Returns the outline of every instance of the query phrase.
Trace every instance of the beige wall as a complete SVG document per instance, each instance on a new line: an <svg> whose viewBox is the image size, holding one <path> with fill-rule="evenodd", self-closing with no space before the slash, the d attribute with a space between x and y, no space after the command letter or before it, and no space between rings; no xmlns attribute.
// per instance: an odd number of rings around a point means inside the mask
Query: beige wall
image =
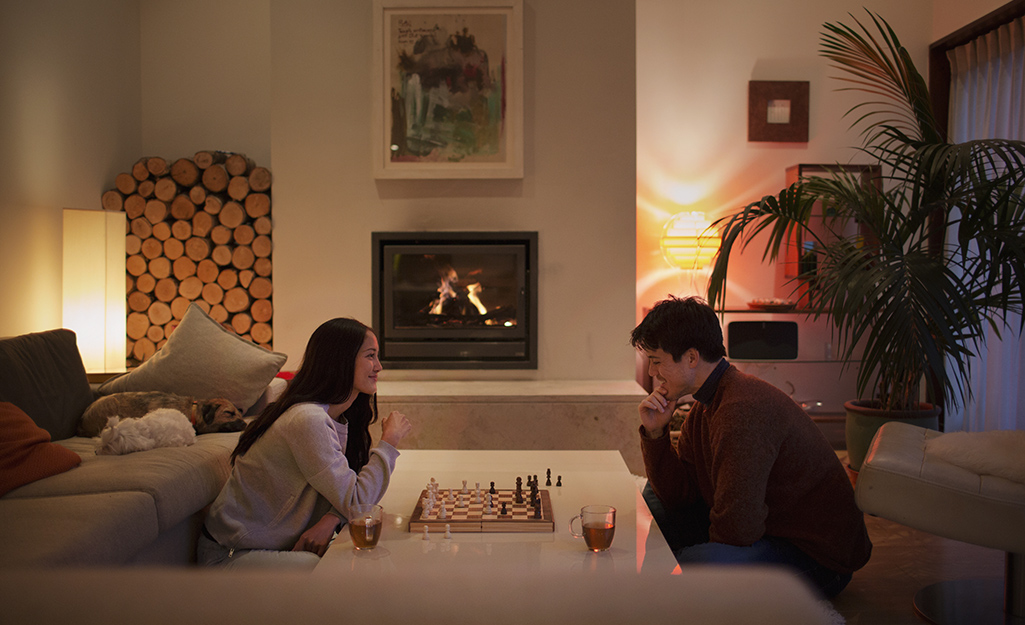
<svg viewBox="0 0 1025 625"><path fill-rule="evenodd" d="M982 17L1006 4L1008 0L976 0L972 2L965 2L961 0L933 0L934 9L932 27L932 41L938 40L948 35L962 27Z"/></svg>
<svg viewBox="0 0 1025 625"><path fill-rule="evenodd" d="M0 295L0 337L62 326L62 208L98 208L100 194L112 184L115 175L138 157L140 149L139 54L138 4L135 0L45 0L38 2L0 0Z"/></svg>
<svg viewBox="0 0 1025 625"><path fill-rule="evenodd" d="M784 188L784 168L799 163L867 162L850 147L858 144L857 134L848 130L851 120L841 117L857 100L850 93L839 93L827 61L816 55L823 22L850 22L849 12L864 22L867 16L861 6L880 13L892 26L924 75L927 68L927 51L931 38L931 0L909 0L902 2L850 0L783 0L771 3L677 2L670 0L637 0L638 53L637 185L638 189L637 314L668 293L705 293L707 273L694 275L670 269L662 258L657 244L665 220L679 211L702 211L712 219L730 214L742 206ZM803 144L747 142L748 82L752 80L810 81L809 141ZM728 305L743 308L750 299L781 296L773 291L773 268L761 261L762 248L754 248L737 263L731 263Z"/></svg>
<svg viewBox="0 0 1025 625"><path fill-rule="evenodd" d="M535 229L541 232L541 365L536 373L476 374L472 377L535 377L541 379L619 379L632 377L634 356L624 339L640 308L666 293L691 288L678 274L659 275L658 249L651 247L660 218L680 209L672 190L690 189L696 208L715 215L779 187L787 163L849 159L852 136L839 116L850 101L832 91L824 64L815 54L819 25L861 12L861 2L712 3L645 0L629 1L525 0L526 175L521 181L374 181L369 167L369 74L371 1L200 0L53 0L33 3L0 0L0 315L0 336L60 326L61 207L96 208L100 193L139 156L157 154L174 159L203 148L242 151L274 170L276 347L297 359L311 329L330 315L369 317L369 232L380 229ZM746 143L746 82L752 79L812 80L811 141L801 147ZM890 20L923 68L927 43L962 17L951 0L910 0L900 3L869 2ZM763 272L754 262L734 294L743 301L757 291Z"/></svg>
<svg viewBox="0 0 1025 625"><path fill-rule="evenodd" d="M524 2L525 76L525 176L515 181L375 181L370 173L370 106L371 2L304 1L271 3L272 95L272 167L275 177L275 346L292 355L289 366L295 365L308 335L324 319L342 314L368 320L371 312L370 233L376 230L537 230L540 243L540 352L537 372L388 372L389 379L424 377L574 379L632 379L634 354L624 339L633 320L634 190L634 8L628 2L584 0L530 1Z"/></svg>

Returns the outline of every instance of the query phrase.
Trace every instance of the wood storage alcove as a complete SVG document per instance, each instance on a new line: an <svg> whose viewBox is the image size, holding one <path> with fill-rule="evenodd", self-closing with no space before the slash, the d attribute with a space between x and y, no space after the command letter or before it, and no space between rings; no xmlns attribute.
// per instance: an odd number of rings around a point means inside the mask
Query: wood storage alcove
<svg viewBox="0 0 1025 625"><path fill-rule="evenodd" d="M273 349L271 174L267 168L257 166L243 154L217 151L199 151L191 158L180 158L172 162L160 157L142 157L128 172L117 175L114 188L102 194L103 209L126 212L127 367L132 368L144 362L160 348L194 301L225 327L267 349Z"/></svg>

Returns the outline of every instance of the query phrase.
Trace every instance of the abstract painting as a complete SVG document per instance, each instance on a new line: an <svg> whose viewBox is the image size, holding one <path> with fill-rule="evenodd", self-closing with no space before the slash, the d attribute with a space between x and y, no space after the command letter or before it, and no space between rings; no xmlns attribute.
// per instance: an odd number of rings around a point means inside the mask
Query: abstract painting
<svg viewBox="0 0 1025 625"><path fill-rule="evenodd" d="M375 176L382 178L503 178L522 177L522 16L520 2L471 1L443 5L407 0L375 2L375 105L374 144Z"/></svg>

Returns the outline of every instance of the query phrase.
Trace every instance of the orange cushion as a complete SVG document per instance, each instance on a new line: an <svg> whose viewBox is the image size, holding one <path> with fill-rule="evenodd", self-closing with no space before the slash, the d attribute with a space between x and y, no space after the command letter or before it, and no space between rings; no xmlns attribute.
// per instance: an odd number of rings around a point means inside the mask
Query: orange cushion
<svg viewBox="0 0 1025 625"><path fill-rule="evenodd" d="M36 425L26 413L12 403L0 401L0 496L16 488L42 478L66 471L80 464L81 458L78 454L60 445L51 442L50 433Z"/></svg>

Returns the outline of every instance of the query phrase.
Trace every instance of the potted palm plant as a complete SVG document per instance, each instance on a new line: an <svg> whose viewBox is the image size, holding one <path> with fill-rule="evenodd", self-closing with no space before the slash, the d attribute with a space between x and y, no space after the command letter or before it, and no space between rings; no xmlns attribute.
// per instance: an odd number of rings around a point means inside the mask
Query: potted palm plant
<svg viewBox="0 0 1025 625"><path fill-rule="evenodd" d="M1006 313L1022 311L1022 276L1025 271L1025 200L1025 142L985 139L956 144L946 141L935 120L926 84L886 20L870 12L871 26L825 23L820 53L842 72L843 87L869 96L846 113L861 132L861 152L882 166L882 185L865 185L860 176L838 165L832 174L799 180L775 196L768 196L713 224L721 230L721 247L710 278L707 299L722 310L730 255L746 246L755 233L768 233L763 259L775 262L797 235L813 244L815 276L798 276L795 290L803 279L810 316L828 318L845 368L860 362L857 383L858 401L848 402L848 455L855 471L865 454L851 433L870 439L876 428L889 418L906 418L921 409L935 412L971 397L970 379L971 357L988 327L1006 328ZM863 406L877 411L867 427L856 423L851 411ZM836 217L824 223L811 209L819 201ZM845 234L841 224L857 222L857 234Z"/></svg>

